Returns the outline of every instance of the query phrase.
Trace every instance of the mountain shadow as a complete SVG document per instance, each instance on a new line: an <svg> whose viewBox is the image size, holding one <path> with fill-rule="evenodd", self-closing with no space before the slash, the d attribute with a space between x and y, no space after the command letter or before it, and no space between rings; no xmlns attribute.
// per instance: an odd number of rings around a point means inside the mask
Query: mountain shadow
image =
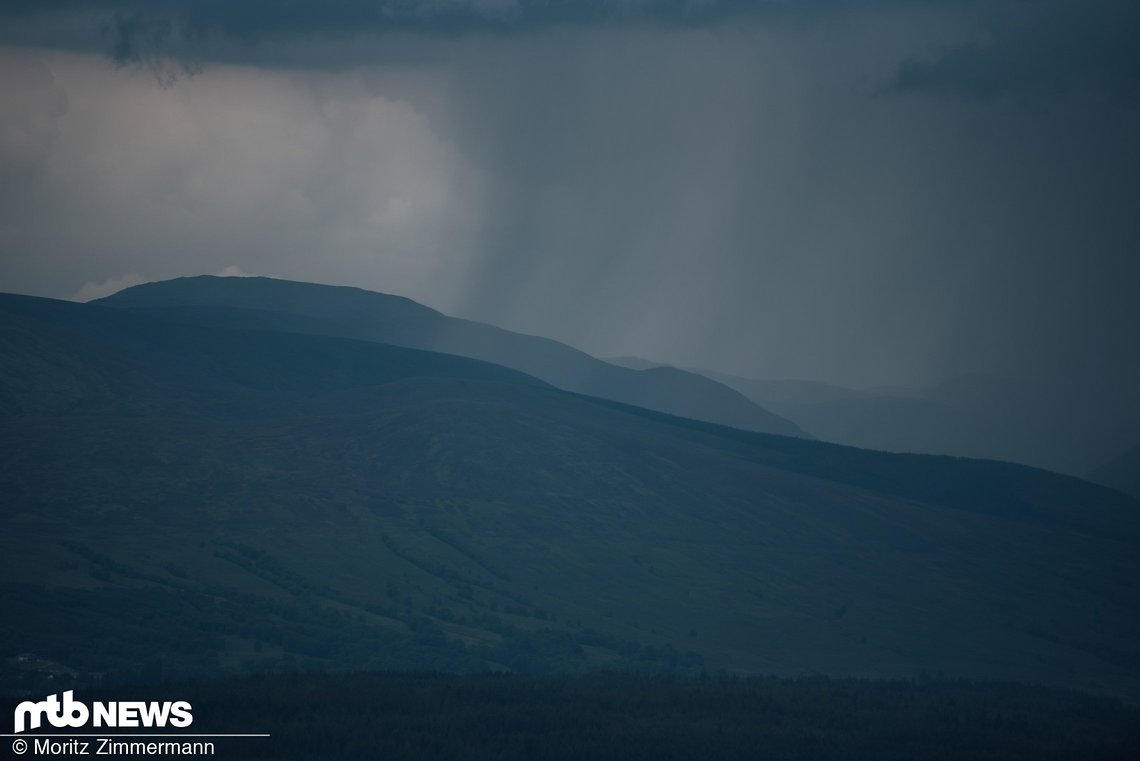
<svg viewBox="0 0 1140 761"><path fill-rule="evenodd" d="M604 670L905 677L929 674L1028 681L1140 698L1140 628L1133 589L1140 574L1140 506L1124 494L1070 477L1001 462L884 453L734 429L565 392L518 372L470 359L346 339L165 322L135 311L8 296L0 298L0 551L6 612L0 631L6 683L35 685L98 679L162 680L265 671L391 669L565 673Z"/></svg>
<svg viewBox="0 0 1140 761"><path fill-rule="evenodd" d="M1140 500L1140 446L1136 446L1103 464L1089 473L1087 477L1090 481L1106 485L1119 490Z"/></svg>
<svg viewBox="0 0 1140 761"><path fill-rule="evenodd" d="M1081 476L1109 452L1119 451L1120 430L1135 430L1128 422L1136 416L1123 409L1113 425L1080 414L1070 400L1050 398L1048 390L986 376L965 376L928 388L892 388L857 390L807 380L761 380L693 369L741 392L754 402L790 420L815 437L830 442L888 451L951 455L1012 461Z"/></svg>
<svg viewBox="0 0 1140 761"><path fill-rule="evenodd" d="M518 370L563 389L687 417L757 431L804 437L808 436L794 424L755 405L738 392L705 377L672 368L657 368L643 372L616 367L564 344L549 339L515 333L486 324L450 317L405 298L356 289L264 278L229 278L200 276L134 286L95 303L116 308L151 310L166 318L211 325L316 334L366 340L476 358Z"/></svg>

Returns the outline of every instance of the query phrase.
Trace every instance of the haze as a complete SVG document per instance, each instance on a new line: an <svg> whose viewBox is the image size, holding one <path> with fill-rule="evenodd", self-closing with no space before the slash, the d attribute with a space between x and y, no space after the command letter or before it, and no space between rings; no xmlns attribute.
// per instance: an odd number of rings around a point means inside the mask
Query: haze
<svg viewBox="0 0 1140 761"><path fill-rule="evenodd" d="M451 314L563 340L599 356L627 355L763 378L804 378L857 387L932 385L970 374L1005 377L1038 388L1039 414L1067 416L1138 438L1140 363L1137 353L1140 216L1140 58L1127 38L1140 13L1126 2L798 2L473 2L393 3L385 13L350 2L316 4L306 13L284 14L275 3L209 4L96 1L4 3L0 12L0 290L85 301L140 282L200 273L257 274L362 287L409 297Z"/></svg>

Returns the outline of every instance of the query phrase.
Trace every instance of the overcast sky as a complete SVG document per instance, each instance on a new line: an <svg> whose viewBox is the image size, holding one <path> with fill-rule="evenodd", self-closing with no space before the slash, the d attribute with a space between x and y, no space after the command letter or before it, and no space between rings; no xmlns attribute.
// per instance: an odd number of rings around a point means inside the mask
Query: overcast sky
<svg viewBox="0 0 1140 761"><path fill-rule="evenodd" d="M761 377L804 377L857 386L926 384L973 372L1031 378L1135 408L1140 384L1140 88L1139 3L1122 0L770 0L335 0L283 3L272 0L5 0L0 9L0 290L86 300L138 282L201 273L250 273L357 286L408 296L446 312L565 340L597 355L630 354Z"/></svg>

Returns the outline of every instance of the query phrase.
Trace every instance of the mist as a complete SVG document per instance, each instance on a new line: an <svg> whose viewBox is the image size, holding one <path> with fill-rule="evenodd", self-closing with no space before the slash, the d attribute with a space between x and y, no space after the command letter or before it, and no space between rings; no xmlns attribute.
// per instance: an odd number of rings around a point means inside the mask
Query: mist
<svg viewBox="0 0 1140 761"><path fill-rule="evenodd" d="M1136 12L1107 1L1077 11L1053 2L1031 11L1009 2L982 13L970 3L799 4L584 4L576 15L546 3L407 5L376 19L346 3L306 17L172 3L147 10L125 3L101 2L8 10L0 66L7 98L0 116L0 234L4 290L85 300L140 282L199 273L258 274L396 292L452 314L565 341L599 356L626 355L765 378L807 378L858 387L929 385L976 373L1038 386L1043 408L1110 426L1137 414L1140 365L1135 346L1138 221L1136 58L1114 30Z"/></svg>
<svg viewBox="0 0 1140 761"><path fill-rule="evenodd" d="M1140 6L1130 0L178 0L0 0L0 593L9 612L0 628L0 696L14 717L12 750L75 750L95 736L125 753L235 753L278 758L734 758L927 757L1140 759L1140 343L1140 47ZM150 707L156 735L87 725L76 716L97 703ZM195 712L187 735L158 709L180 702Z"/></svg>

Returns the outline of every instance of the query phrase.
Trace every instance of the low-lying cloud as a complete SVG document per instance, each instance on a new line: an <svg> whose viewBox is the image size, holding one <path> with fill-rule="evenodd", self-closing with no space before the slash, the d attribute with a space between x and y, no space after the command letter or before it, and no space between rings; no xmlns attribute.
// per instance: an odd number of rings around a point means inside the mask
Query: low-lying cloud
<svg viewBox="0 0 1140 761"><path fill-rule="evenodd" d="M0 4L0 85L0 277L6 290L83 299L135 281L227 270L352 285L405 295L451 313L558 338L600 355L628 354L764 377L797 376L861 386L923 384L971 371L1008 375L1050 385L1078 417L1139 408L1140 368L1132 327L1140 321L1134 283L1140 281L1140 156L1135 54L1127 38L1137 12L1118 0L865 2L309 3L72 1Z"/></svg>

